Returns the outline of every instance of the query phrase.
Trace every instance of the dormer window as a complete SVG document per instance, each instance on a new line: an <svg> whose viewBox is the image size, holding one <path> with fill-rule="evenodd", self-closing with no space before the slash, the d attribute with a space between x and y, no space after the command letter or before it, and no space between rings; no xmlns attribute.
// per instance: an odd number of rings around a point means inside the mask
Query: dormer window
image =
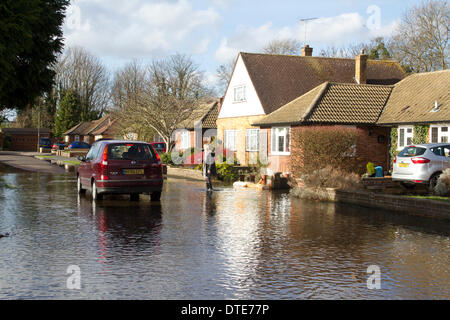
<svg viewBox="0 0 450 320"><path fill-rule="evenodd" d="M236 86L234 89L234 102L242 102L246 101L246 86L244 85L240 85L242 86Z"/></svg>

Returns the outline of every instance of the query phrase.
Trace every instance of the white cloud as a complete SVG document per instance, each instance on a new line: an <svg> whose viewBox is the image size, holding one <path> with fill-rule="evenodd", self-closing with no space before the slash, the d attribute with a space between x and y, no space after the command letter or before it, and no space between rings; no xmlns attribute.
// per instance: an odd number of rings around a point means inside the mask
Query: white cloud
<svg viewBox="0 0 450 320"><path fill-rule="evenodd" d="M367 20L358 13L347 13L332 17L326 17L311 21L307 25L307 43L314 47L335 46L346 45L351 43L366 42L378 36L389 36L397 25L397 21L375 30L370 30L367 26ZM235 58L238 52L244 51L251 52L261 52L261 49L273 39L293 38L304 44L305 38L305 24L301 21L296 26L277 28L270 22L257 27L239 26L232 36L222 38L219 47L215 53L215 59L221 63L225 63L231 59Z"/></svg>
<svg viewBox="0 0 450 320"><path fill-rule="evenodd" d="M195 10L187 0L166 1L112 0L79 0L73 2L69 9L67 18L64 27L64 32L67 46L82 46L99 55L120 58L141 58L180 51L205 52L210 44L208 31L212 28L217 27L220 21L220 16L213 7L202 10Z"/></svg>

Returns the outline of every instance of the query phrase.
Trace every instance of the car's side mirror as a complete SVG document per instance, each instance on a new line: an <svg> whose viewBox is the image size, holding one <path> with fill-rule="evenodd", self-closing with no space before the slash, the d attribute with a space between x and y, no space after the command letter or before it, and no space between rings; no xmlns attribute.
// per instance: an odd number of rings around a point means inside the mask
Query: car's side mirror
<svg viewBox="0 0 450 320"><path fill-rule="evenodd" d="M83 156L78 156L77 159L82 162L86 162L86 158Z"/></svg>

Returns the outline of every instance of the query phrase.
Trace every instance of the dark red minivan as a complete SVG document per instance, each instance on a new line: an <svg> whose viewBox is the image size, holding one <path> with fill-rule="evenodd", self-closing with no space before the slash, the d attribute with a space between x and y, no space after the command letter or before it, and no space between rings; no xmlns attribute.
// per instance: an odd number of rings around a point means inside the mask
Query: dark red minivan
<svg viewBox="0 0 450 320"><path fill-rule="evenodd" d="M133 141L109 140L95 142L86 157L79 157L80 163L77 173L77 185L78 193L84 193L87 189L91 191L93 200L100 200L104 194L130 194L131 200L138 200L141 193L151 194L151 201L159 201L160 199L163 186L163 177L161 161L157 153L149 143Z"/></svg>

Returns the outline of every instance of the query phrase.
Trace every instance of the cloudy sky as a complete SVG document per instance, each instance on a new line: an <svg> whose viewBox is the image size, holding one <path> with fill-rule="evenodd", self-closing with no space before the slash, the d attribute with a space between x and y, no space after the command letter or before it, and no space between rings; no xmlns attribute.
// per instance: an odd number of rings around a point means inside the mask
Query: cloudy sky
<svg viewBox="0 0 450 320"><path fill-rule="evenodd" d="M380 35L389 35L395 27L405 10L420 2L419 0L312 0L156 0L72 0L64 27L66 45L84 47L101 58L109 68L113 71L132 59L149 60L178 52L190 55L199 65L201 70L212 76L219 64L224 63L235 57L239 51L256 52L271 40L279 38L295 38L305 43L305 24L299 19L308 18L319 18L307 24L307 42L319 52L320 48L333 45L338 46L367 40Z"/></svg>

